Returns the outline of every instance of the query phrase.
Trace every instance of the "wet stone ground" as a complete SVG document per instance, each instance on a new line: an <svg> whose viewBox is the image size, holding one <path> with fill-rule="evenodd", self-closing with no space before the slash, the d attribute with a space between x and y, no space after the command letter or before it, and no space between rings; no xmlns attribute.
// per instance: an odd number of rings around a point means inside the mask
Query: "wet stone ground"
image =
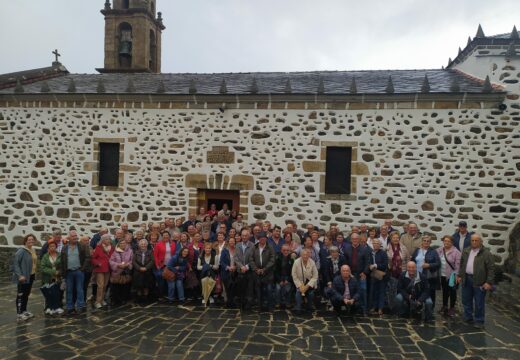
<svg viewBox="0 0 520 360"><path fill-rule="evenodd" d="M15 287L3 281L0 286L0 359L149 359L153 358L176 359L400 359L520 359L520 314L511 312L495 304L488 306L486 329L479 329L461 322L460 317L448 321L437 314L435 324L424 325L414 320L400 319L387 315L380 317L339 317L328 311L318 311L313 315L295 317L290 312L278 311L271 313L248 312L190 305L181 307L164 304L154 304L144 307L131 304L108 310L89 310L87 314L70 318L45 317L42 312L42 297L37 288L33 289L28 308L36 317L24 323L17 323L14 308Z"/></svg>

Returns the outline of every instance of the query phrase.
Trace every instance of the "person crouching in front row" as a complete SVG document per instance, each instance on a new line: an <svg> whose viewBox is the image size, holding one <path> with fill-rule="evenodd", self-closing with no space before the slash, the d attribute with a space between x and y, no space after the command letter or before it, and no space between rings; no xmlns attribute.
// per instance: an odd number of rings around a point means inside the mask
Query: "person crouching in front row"
<svg viewBox="0 0 520 360"><path fill-rule="evenodd" d="M422 311L424 314L424 321L429 322L433 320L432 307L432 301L430 297L430 290L428 281L425 276L417 271L416 262L410 261L407 264L407 271L403 272L398 280L397 289L397 293L395 301L397 313L401 316L416 315Z"/></svg>
<svg viewBox="0 0 520 360"><path fill-rule="evenodd" d="M296 288L295 299L295 306L294 310L296 314L300 314L302 311L302 304L305 298L306 300L306 308L310 313L313 309L314 292L317 287L318 277L318 271L314 262L310 257L310 251L307 249L302 249L299 257L294 263L292 269L292 276L294 284Z"/></svg>
<svg viewBox="0 0 520 360"><path fill-rule="evenodd" d="M335 311L340 314L344 311L348 314L355 314L361 310L360 303L359 305L360 296L359 287L356 278L352 276L350 267L347 265L342 265L340 269L340 274L334 277L331 287L325 288L326 295L330 300Z"/></svg>

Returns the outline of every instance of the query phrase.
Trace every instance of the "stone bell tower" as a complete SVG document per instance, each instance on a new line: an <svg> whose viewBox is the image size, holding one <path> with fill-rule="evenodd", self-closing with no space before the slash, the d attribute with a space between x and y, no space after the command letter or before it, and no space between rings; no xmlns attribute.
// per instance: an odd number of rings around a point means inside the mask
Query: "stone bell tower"
<svg viewBox="0 0 520 360"><path fill-rule="evenodd" d="M161 12L156 13L156 0L114 0L112 7L110 0L106 0L104 9L100 11L105 16L105 49L104 68L97 69L100 73L121 72L142 72L161 73L161 33L165 28L162 21Z"/></svg>

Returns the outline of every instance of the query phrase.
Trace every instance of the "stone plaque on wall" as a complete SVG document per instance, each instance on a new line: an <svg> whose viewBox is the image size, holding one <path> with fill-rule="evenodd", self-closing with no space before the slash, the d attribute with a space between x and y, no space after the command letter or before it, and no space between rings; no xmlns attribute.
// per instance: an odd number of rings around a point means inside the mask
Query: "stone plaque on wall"
<svg viewBox="0 0 520 360"><path fill-rule="evenodd" d="M230 152L228 146L214 146L207 154L207 163L212 164L230 164L234 163L235 158L234 157L234 152Z"/></svg>

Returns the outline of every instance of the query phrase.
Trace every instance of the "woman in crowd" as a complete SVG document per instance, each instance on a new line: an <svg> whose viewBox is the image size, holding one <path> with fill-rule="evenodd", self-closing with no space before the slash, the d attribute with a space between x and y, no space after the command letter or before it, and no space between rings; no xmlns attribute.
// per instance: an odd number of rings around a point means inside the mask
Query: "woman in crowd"
<svg viewBox="0 0 520 360"><path fill-rule="evenodd" d="M237 269L234 261L235 249L235 238L231 237L228 241L227 246L225 246L220 254L220 269L221 279L223 283L225 291L226 299L226 306L230 308L235 307L235 301L234 303L235 293L235 286L237 273L236 271Z"/></svg>
<svg viewBox="0 0 520 360"><path fill-rule="evenodd" d="M219 257L213 249L211 243L205 243L204 250L198 258L197 269L200 273L200 277L201 285L203 290L207 283L211 283L210 279L215 281L219 267L220 261ZM210 305L214 303L214 299L212 295L209 298ZM202 301L204 305L206 305L206 301L203 299Z"/></svg>
<svg viewBox="0 0 520 360"><path fill-rule="evenodd" d="M61 254L57 252L57 246L55 240L51 239L47 242L48 246L48 252L42 257L40 266L42 285L42 292L45 298L45 314L49 315L62 314L63 312L61 301L61 292L60 288L62 277L60 272L61 266Z"/></svg>
<svg viewBox="0 0 520 360"><path fill-rule="evenodd" d="M421 239L421 247L415 250L410 260L417 264L417 271L424 274L429 281L430 296L433 303L432 310L435 305L436 296L435 295L436 291L439 286L439 271L441 263L438 253L431 246L431 239L429 235L423 235Z"/></svg>
<svg viewBox="0 0 520 360"><path fill-rule="evenodd" d="M398 280L403 271L406 271L406 265L410 258L410 255L407 248L400 241L400 235L396 230L390 234L390 243L387 249L388 265L389 271L387 295L388 301L388 305L392 306L397 292L397 286Z"/></svg>
<svg viewBox="0 0 520 360"><path fill-rule="evenodd" d="M440 311L441 314L451 317L455 317L455 307L457 295L456 276L459 272L461 257L461 253L453 244L453 238L449 234L442 237L443 246L436 249L441 262L440 274L441 278L442 297L443 305ZM448 299L449 301L449 309L448 306Z"/></svg>
<svg viewBox="0 0 520 360"><path fill-rule="evenodd" d="M138 244L138 248L133 257L133 286L137 293L137 303L143 303L147 301L151 290L153 288L154 280L153 271L154 263L153 252L148 247L148 243L146 239L141 238Z"/></svg>
<svg viewBox="0 0 520 360"><path fill-rule="evenodd" d="M368 230L367 244L373 251L374 249L373 243L377 238L376 232L377 234L377 232L375 227L370 227ZM380 243L380 248L382 248L381 244Z"/></svg>
<svg viewBox="0 0 520 360"><path fill-rule="evenodd" d="M35 316L27 310L28 299L31 292L33 283L35 278L35 274L38 260L36 252L33 246L37 240L33 234L29 234L24 237L23 246L18 249L14 257L13 272L13 280L17 285L17 294L16 301L17 319L20 321L25 321Z"/></svg>
<svg viewBox="0 0 520 360"><path fill-rule="evenodd" d="M186 271L189 264L189 250L187 247L183 247L181 251L170 259L167 265L168 269L175 274L175 278L168 281L168 294L167 298L169 303L172 303L177 300L182 304L185 302L184 285L184 280L186 275ZM176 300L175 295L178 295Z"/></svg>
<svg viewBox="0 0 520 360"><path fill-rule="evenodd" d="M372 313L375 314L382 315L384 306L386 285L388 266L388 257L386 252L382 249L380 240L375 237L372 241L373 251L371 255L370 267L371 273L371 299Z"/></svg>
<svg viewBox="0 0 520 360"><path fill-rule="evenodd" d="M120 241L117 245L109 260L111 271L110 279L111 285L111 298L112 306L117 306L125 303L130 299L131 281L131 274L133 258L133 252L129 244L125 241Z"/></svg>
<svg viewBox="0 0 520 360"><path fill-rule="evenodd" d="M97 286L95 303L94 306L98 309L108 304L105 301L105 295L108 284L110 273L110 259L114 251L114 247L112 244L110 234L104 234L94 250L91 261L93 266L93 272Z"/></svg>
<svg viewBox="0 0 520 360"><path fill-rule="evenodd" d="M223 232L219 232L216 236L216 242L213 243L213 249L215 250L216 254L220 256L222 251L226 245L225 236L226 236Z"/></svg>
<svg viewBox="0 0 520 360"><path fill-rule="evenodd" d="M152 233L150 233L147 238L148 242L148 247L153 251L159 240L159 234L154 232Z"/></svg>
<svg viewBox="0 0 520 360"><path fill-rule="evenodd" d="M155 263L155 267L154 272L159 290L159 295L165 297L167 293L167 286L166 282L163 278L162 275L164 267L166 266L171 258L175 253L176 248L176 244L170 240L170 233L166 231L161 234L162 239L154 248L153 255Z"/></svg>
<svg viewBox="0 0 520 360"><path fill-rule="evenodd" d="M295 297L295 307L294 309L296 314L300 314L302 311L302 304L305 297L306 301L306 308L308 312L312 312L313 308L314 291L317 287L318 277L318 271L315 262L310 257L310 250L305 248L300 253L300 258L296 259L292 267L291 273L294 284L296 288Z"/></svg>

